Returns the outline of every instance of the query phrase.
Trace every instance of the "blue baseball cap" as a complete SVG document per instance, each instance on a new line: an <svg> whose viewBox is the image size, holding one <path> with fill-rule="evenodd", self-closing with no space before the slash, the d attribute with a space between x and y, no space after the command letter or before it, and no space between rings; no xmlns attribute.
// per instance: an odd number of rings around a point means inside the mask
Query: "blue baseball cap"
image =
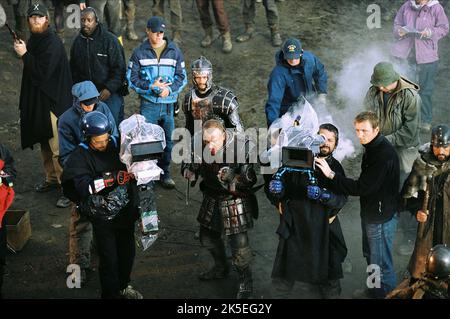
<svg viewBox="0 0 450 319"><path fill-rule="evenodd" d="M150 18L147 23L147 28L151 30L151 32L155 32L153 33L160 32L165 32L166 26L165 22L163 18L158 16L154 16Z"/></svg>
<svg viewBox="0 0 450 319"><path fill-rule="evenodd" d="M288 60L298 59L301 57L302 53L302 45L300 41L298 39L294 38L290 38L285 41L282 47L282 51L284 55L284 58Z"/></svg>

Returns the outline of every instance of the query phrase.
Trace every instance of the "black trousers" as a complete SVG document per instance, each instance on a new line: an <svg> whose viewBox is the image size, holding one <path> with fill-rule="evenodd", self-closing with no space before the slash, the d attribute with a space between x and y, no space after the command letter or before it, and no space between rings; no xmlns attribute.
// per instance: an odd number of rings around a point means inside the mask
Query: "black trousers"
<svg viewBox="0 0 450 319"><path fill-rule="evenodd" d="M134 222L124 226L111 222L97 221L93 221L93 227L94 237L96 241L99 258L99 272L101 288L101 297L109 299L114 298L120 298L120 290L125 289L130 281L130 276L135 256Z"/></svg>

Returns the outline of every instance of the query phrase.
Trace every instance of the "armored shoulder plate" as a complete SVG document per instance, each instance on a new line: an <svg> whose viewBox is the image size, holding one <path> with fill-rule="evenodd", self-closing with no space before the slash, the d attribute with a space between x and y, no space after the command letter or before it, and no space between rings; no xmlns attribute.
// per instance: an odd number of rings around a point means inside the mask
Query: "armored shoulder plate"
<svg viewBox="0 0 450 319"><path fill-rule="evenodd" d="M213 109L217 111L220 110L220 113L228 115L238 108L238 105L237 98L233 93L232 91L218 86L217 90L214 95L213 100Z"/></svg>

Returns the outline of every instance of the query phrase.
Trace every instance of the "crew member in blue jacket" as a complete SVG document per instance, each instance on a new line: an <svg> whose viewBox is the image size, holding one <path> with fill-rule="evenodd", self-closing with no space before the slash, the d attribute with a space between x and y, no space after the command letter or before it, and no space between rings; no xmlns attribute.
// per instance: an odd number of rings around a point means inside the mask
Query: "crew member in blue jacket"
<svg viewBox="0 0 450 319"><path fill-rule="evenodd" d="M183 54L176 44L164 36L166 25L162 17L154 16L148 20L146 32L148 39L135 49L130 59L127 75L129 86L139 94L141 100L140 111L149 123L160 125L164 130L167 144L162 159L158 165L163 169L164 173L161 179L162 186L170 189L175 187L175 183L171 177L169 168L171 159L171 153L173 146L173 142L171 136L174 129L174 104L177 102L178 96L187 83L187 78Z"/></svg>
<svg viewBox="0 0 450 319"><path fill-rule="evenodd" d="M319 59L313 53L303 50L300 40L294 38L290 38L284 42L281 50L276 53L276 66L272 71L268 83L268 100L266 104L265 109L268 126L278 118L285 114L289 107L296 103L303 95L307 100L317 98L317 103L326 104L327 84L327 74L324 66Z"/></svg>
<svg viewBox="0 0 450 319"><path fill-rule="evenodd" d="M98 111L106 115L110 123L111 131L112 135L118 137L119 133L113 115L108 106L104 102L100 101L100 95L94 83L90 81L82 81L72 86L73 104L71 108L64 112L58 120L59 156L60 165L64 168L70 155L85 138L81 129L80 123L84 115L93 111ZM80 214L76 205L72 205L69 229L69 260L70 264L76 264L80 266L81 272L81 285L86 282L88 273L91 268L91 247L93 235L92 230L92 224L85 215Z"/></svg>

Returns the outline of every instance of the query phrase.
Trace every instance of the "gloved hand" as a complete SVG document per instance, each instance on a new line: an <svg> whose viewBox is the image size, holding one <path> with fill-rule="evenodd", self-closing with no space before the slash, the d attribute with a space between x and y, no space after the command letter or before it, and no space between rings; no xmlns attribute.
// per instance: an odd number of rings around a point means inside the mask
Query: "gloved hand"
<svg viewBox="0 0 450 319"><path fill-rule="evenodd" d="M318 186L309 185L308 187L307 185L307 197L310 199L314 200L318 200L322 202L327 202L331 197L331 195L329 191Z"/></svg>
<svg viewBox="0 0 450 319"><path fill-rule="evenodd" d="M278 197L282 197L284 193L284 186L282 181L277 179L273 179L275 180L271 180L269 184L269 192L273 195Z"/></svg>

